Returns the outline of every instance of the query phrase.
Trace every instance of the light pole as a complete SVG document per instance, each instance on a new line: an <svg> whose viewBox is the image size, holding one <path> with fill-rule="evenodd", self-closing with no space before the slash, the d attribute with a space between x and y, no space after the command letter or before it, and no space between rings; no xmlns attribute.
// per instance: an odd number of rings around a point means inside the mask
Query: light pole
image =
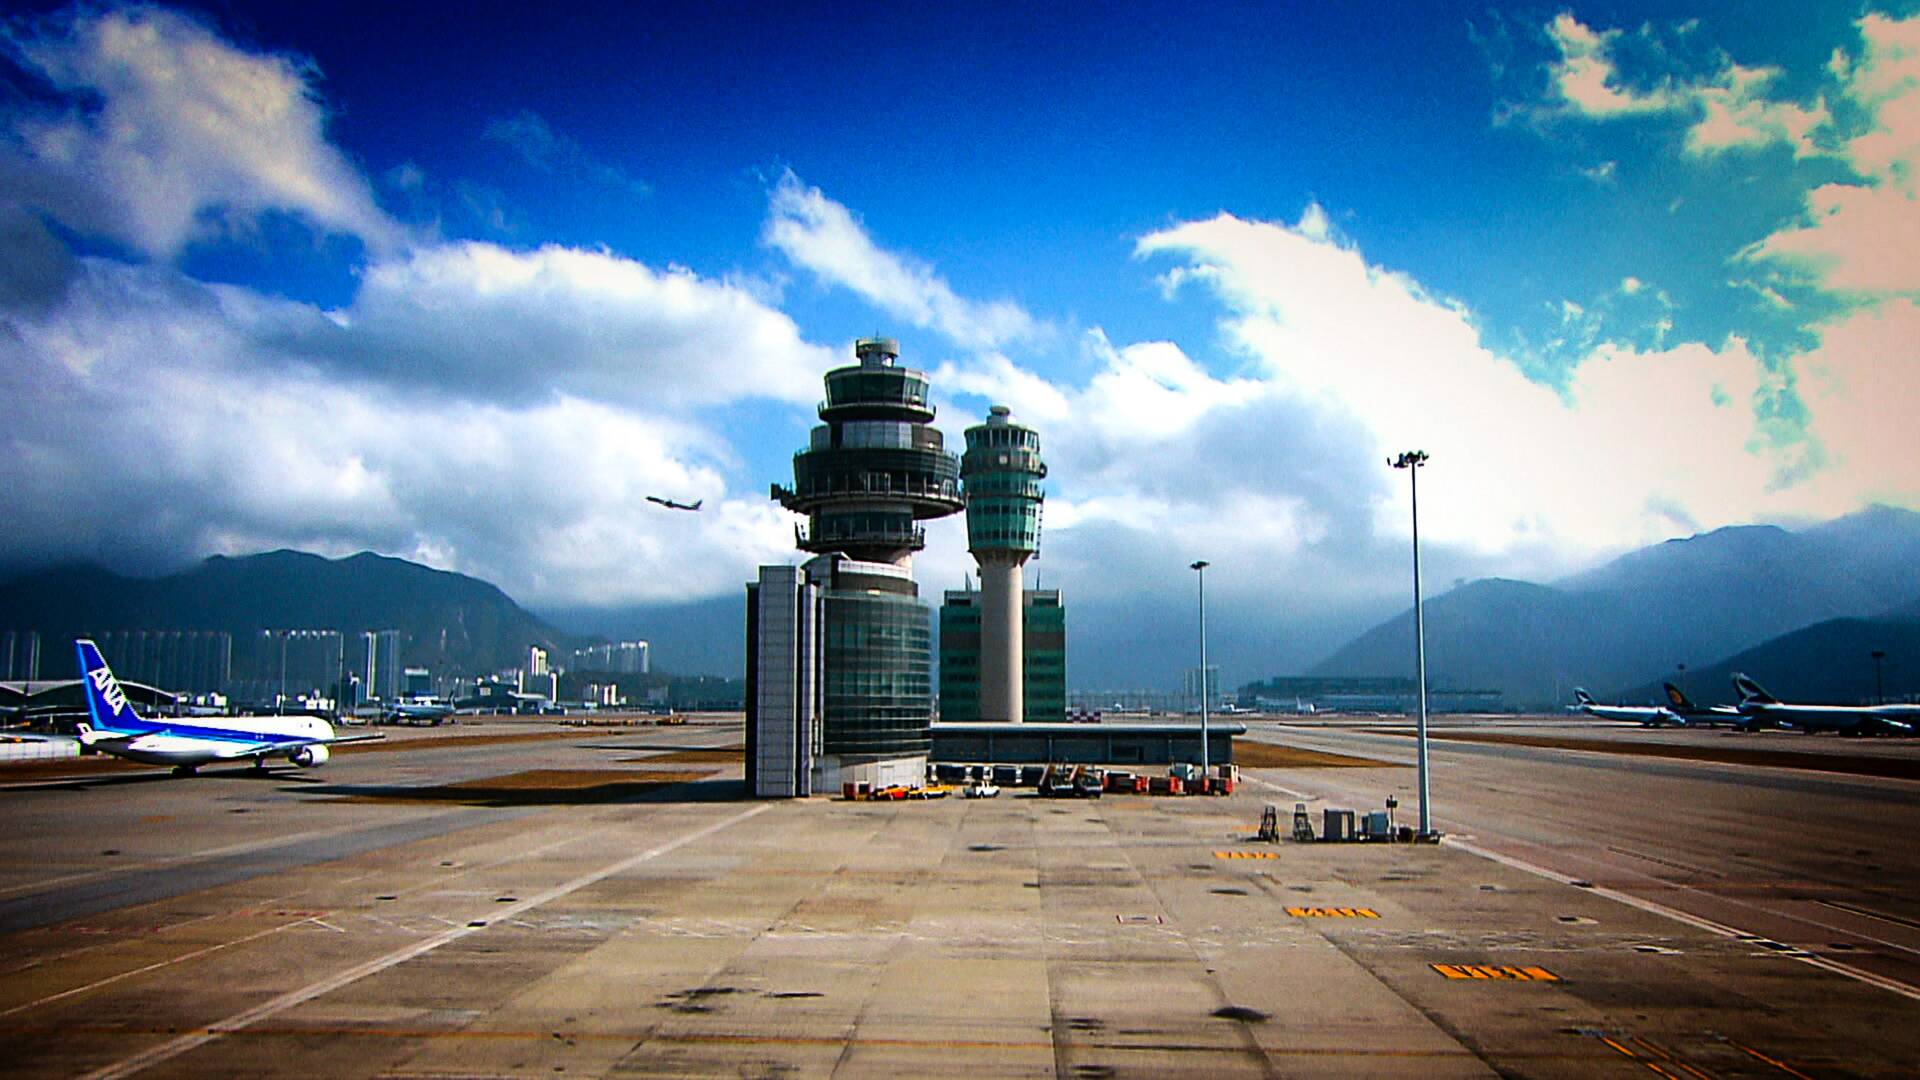
<svg viewBox="0 0 1920 1080"><path fill-rule="evenodd" d="M1887 654L1882 650L1872 650L1870 655L1874 663L1875 671L1876 691L1875 700L1876 704L1885 704L1882 676L1882 662Z"/></svg>
<svg viewBox="0 0 1920 1080"><path fill-rule="evenodd" d="M1198 575L1200 658L1199 680L1201 705L1201 766L1203 779L1210 773L1209 743L1207 650L1204 587L1204 570L1211 564L1205 560L1198 560L1189 565Z"/></svg>
<svg viewBox="0 0 1920 1080"><path fill-rule="evenodd" d="M1424 619L1420 580L1417 495L1417 470L1428 461L1429 455L1421 450L1402 452L1396 459L1389 459L1390 466L1409 471L1412 506L1413 572L1416 626L1418 696L1419 709L1417 723L1417 785L1420 792L1418 839L1429 840L1437 838L1431 824L1429 791L1428 714L1426 664L1424 645Z"/></svg>

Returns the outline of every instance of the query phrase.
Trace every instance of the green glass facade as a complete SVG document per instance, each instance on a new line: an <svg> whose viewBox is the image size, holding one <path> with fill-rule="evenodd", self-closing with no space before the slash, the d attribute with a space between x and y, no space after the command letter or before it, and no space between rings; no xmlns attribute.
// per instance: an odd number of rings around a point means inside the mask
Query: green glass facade
<svg viewBox="0 0 1920 1080"><path fill-rule="evenodd" d="M1040 482L1048 473L1040 457L1038 432L1013 422L1004 406L995 406L988 422L965 430L966 448L959 471L964 478L969 550L977 556L1008 552L1018 558L1035 553L1039 545L1043 494Z"/></svg>
<svg viewBox="0 0 1920 1080"><path fill-rule="evenodd" d="M825 594L825 662L823 752L841 755L921 755L929 749L931 713L930 616L927 606L915 596L868 590L845 590L829 587Z"/></svg>
<svg viewBox="0 0 1920 1080"><path fill-rule="evenodd" d="M1023 720L1029 723L1057 723L1065 721L1067 707L1066 678L1066 613L1057 590L1025 590L1023 608L1023 648L1022 665L1024 685ZM940 717L943 723L979 721L980 667L980 593L949 591L940 612Z"/></svg>

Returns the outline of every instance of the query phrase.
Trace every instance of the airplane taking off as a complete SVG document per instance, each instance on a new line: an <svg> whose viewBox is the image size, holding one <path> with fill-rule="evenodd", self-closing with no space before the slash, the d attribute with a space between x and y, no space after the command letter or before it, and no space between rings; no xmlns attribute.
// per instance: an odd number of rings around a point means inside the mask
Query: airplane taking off
<svg viewBox="0 0 1920 1080"><path fill-rule="evenodd" d="M700 499L690 503L683 503L667 498L651 495L644 497L649 501L671 509L694 511L700 510L704 500Z"/></svg>
<svg viewBox="0 0 1920 1080"><path fill-rule="evenodd" d="M326 720L315 716L249 716L245 717L145 719L139 716L92 639L76 639L75 643L90 720L80 725L78 740L84 747L144 763L172 766L176 775L190 775L202 765L218 762L251 760L256 768L264 770L267 757L283 756L299 767L316 767L329 761L331 745L383 739L380 733L340 737Z"/></svg>
<svg viewBox="0 0 1920 1080"><path fill-rule="evenodd" d="M1912 734L1920 723L1920 705L1908 704L1853 706L1784 703L1768 693L1745 673L1736 673L1731 677L1739 700L1737 709L1742 719L1741 728L1748 731L1775 725L1795 728L1804 732L1835 731L1843 735Z"/></svg>
<svg viewBox="0 0 1920 1080"><path fill-rule="evenodd" d="M1568 708L1590 715L1606 719L1636 722L1648 727L1688 727L1688 718L1666 707L1652 706L1608 706L1597 703L1585 689L1576 687L1574 691L1576 704Z"/></svg>

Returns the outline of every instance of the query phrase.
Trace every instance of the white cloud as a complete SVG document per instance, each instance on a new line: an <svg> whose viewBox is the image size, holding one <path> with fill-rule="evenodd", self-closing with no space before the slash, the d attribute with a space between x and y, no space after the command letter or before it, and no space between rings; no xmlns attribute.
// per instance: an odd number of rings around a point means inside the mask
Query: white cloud
<svg viewBox="0 0 1920 1080"><path fill-rule="evenodd" d="M402 230L377 207L363 175L324 135L326 113L314 95L312 65L289 57L250 53L235 48L189 17L157 8L133 8L15 25L6 42L24 65L66 98L64 111L20 116L11 126L11 143L0 143L0 177L14 194L80 232L108 235L153 256L172 256L211 227L246 228L262 213L290 212L322 231L350 234L383 251L401 242Z"/></svg>
<svg viewBox="0 0 1920 1080"><path fill-rule="evenodd" d="M1624 32L1617 30L1595 30L1564 11L1547 24L1546 33L1559 55L1547 69L1558 113L1599 120L1672 113L1693 116L1685 144L1688 152L1699 155L1780 143L1792 147L1799 157L1820 152L1814 139L1815 131L1832 121L1824 102L1810 106L1770 98L1767 91L1781 73L1776 67L1748 67L1727 61L1709 75L1687 79L1664 75L1650 85L1636 86L1623 78L1615 54Z"/></svg>
<svg viewBox="0 0 1920 1080"><path fill-rule="evenodd" d="M685 599L735 588L757 561L780 557L791 546L786 520L755 488L732 494L725 479L734 454L728 435L662 400L657 408L617 405L560 392L531 394L523 402L419 391L378 371L352 377L286 359L280 342L262 339L258 320L236 316L235 289L221 295L170 272L88 259L62 305L42 316L13 318L14 333L0 342L0 385L10 396L13 417L0 441L0 511L10 523L9 554L14 559L93 557L118 565L154 566L190 554L292 546L334 554L369 548L480 575L527 603L590 605ZM643 498L657 492L707 500L700 515L662 514Z"/></svg>
<svg viewBox="0 0 1920 1080"><path fill-rule="evenodd" d="M807 186L789 170L779 179L770 196L765 242L826 282L844 286L886 312L917 327L935 330L964 347L986 349L1033 337L1040 329L1034 318L1008 299L982 302L962 298L927 263L880 248L847 208L827 197L817 188Z"/></svg>
<svg viewBox="0 0 1920 1080"><path fill-rule="evenodd" d="M817 398L820 373L839 359L831 350L806 343L791 319L735 286L705 279L683 268L656 269L613 254L551 246L522 252L486 243L470 242L415 248L402 257L375 262L363 272L360 290L349 307L323 315L306 305L265 301L241 289L222 292L230 311L291 357L442 393L517 402L554 392L653 409L766 397L805 404Z"/></svg>
<svg viewBox="0 0 1920 1080"><path fill-rule="evenodd" d="M1920 16L1901 21L1870 14L1858 22L1863 44L1858 60L1839 54L1832 67L1848 95L1870 119L1865 129L1847 141L1842 151L1861 179L1824 184L1808 193L1804 218L1741 252L1740 258L1752 262L1774 261L1797 270L1830 290L1867 297L1895 294L1920 295Z"/></svg>
<svg viewBox="0 0 1920 1080"><path fill-rule="evenodd" d="M511 116L498 118L489 122L484 133L486 137L510 147L529 165L542 172L568 175L588 180L628 196L646 196L650 191L649 185L598 159L575 139L554 129L542 116L530 110L523 110Z"/></svg>

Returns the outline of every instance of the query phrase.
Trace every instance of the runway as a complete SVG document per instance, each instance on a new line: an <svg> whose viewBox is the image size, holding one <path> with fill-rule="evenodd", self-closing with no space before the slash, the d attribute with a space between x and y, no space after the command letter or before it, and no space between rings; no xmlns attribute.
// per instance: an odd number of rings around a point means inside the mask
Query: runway
<svg viewBox="0 0 1920 1080"><path fill-rule="evenodd" d="M1334 726L1256 723L1254 737L1390 762L1382 767L1255 769L1236 797L1042 800L1011 790L997 800L882 803L741 800L736 724L591 732L508 724L423 732L310 772L129 780L126 770L77 785L0 789L9 827L0 838L0 1032L12 1076L354 1076L358 1077L750 1075L1315 1076L1906 1076L1920 1056L1920 1005L1896 990L1914 980L1912 930L1911 869L1897 836L1914 811L1913 782L1498 744L1435 744L1435 798L1442 825L1463 845L1261 845L1250 840L1263 804L1303 798L1366 809L1413 784L1406 737ZM1855 966L1878 984L1809 961ZM1854 815L1883 814L1867 839Z"/></svg>

